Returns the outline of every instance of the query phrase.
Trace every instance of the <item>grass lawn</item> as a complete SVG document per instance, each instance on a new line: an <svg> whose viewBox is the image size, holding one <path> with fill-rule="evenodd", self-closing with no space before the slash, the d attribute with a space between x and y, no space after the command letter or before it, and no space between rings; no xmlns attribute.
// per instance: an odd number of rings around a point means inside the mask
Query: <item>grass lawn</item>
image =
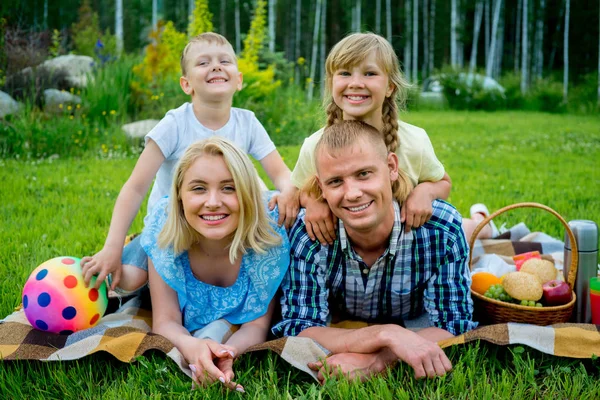
<svg viewBox="0 0 600 400"><path fill-rule="evenodd" d="M246 395L225 392L218 385L190 393L190 382L171 360L158 353L148 353L129 366L107 356L98 355L74 362L52 363L30 362L0 362L0 399L43 398L97 398L134 399L146 396L161 398L368 398L372 399L455 398L482 399L505 398L550 398L565 399L600 398L599 362L595 360L577 360L552 357L524 347L497 347L482 343L451 348L446 351L454 365L454 371L446 377L428 381L414 381L410 369L401 365L365 384L331 380L321 387L277 357L268 354L243 356L236 367L239 382L246 387ZM590 219L600 223L600 117L510 112L486 113L460 112L420 112L404 115L403 119L427 130L435 148L454 183L450 200L462 214L467 214L472 202L485 202L491 210L517 202L534 201L551 206L566 219ZM8 315L20 302L20 292L29 272L43 261L61 255L84 256L100 250L107 232L113 205L119 191L134 166L135 159L59 158L40 161L0 160L0 218L0 316ZM499 216L497 222L511 225L523 220L532 229L543 231L562 239L564 231L557 219L541 210L526 209ZM279 150L292 169L300 147L284 147ZM141 231L143 217L137 216L131 231Z"/></svg>

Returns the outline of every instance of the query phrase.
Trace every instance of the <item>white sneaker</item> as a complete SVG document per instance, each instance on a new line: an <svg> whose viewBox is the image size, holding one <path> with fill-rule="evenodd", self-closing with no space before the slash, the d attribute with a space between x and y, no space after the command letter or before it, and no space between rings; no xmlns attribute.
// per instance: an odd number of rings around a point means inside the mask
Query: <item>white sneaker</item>
<svg viewBox="0 0 600 400"><path fill-rule="evenodd" d="M485 216L487 218L490 214L489 210L488 209L484 204L480 203L475 203L477 204L473 204L470 208L470 214L471 218L473 218L475 214L481 214ZM492 230L492 238L494 238L498 236L499 232L493 220L492 219L489 223L489 224Z"/></svg>

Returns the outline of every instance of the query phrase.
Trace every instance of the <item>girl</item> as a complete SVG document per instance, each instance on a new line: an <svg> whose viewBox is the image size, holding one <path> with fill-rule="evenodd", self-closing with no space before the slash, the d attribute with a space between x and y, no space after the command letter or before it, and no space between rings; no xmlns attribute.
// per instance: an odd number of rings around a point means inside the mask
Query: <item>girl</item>
<svg viewBox="0 0 600 400"><path fill-rule="evenodd" d="M251 162L245 154L226 139L215 136L193 144L186 151L176 169L170 197L162 199L155 207L141 236L141 243L149 259L149 281L152 303L153 331L164 336L178 348L189 363L195 381L200 384L219 380L229 388L243 391L243 387L232 381L234 374L232 368L233 358L242 353L250 346L264 341L267 335L274 303L272 299L287 269L289 261L289 242L284 228L277 225L277 208L269 211L267 200L263 200L259 181ZM239 329L229 336L210 334L218 324L226 324L226 331L236 330L231 325L240 325Z"/></svg>
<svg viewBox="0 0 600 400"><path fill-rule="evenodd" d="M355 33L344 38L333 47L326 60L326 92L325 103L328 127L343 120L361 120L379 129L382 133L389 151L395 152L398 156L400 168L406 173L415 187L402 206L401 219L407 230L419 227L430 219L432 211L432 200L437 199L448 199L451 187L451 181L443 166L436 156L425 130L398 120L398 108L405 105L410 86L401 73L397 56L389 42L381 36L371 33ZM327 204L311 195L309 190L302 190L306 185L310 186L310 178L316 175L314 149L323 132L323 128L306 139L302 146L297 163L292 174L292 183L301 190L299 203L306 208L305 220L310 239L318 240L323 244L332 243L335 238L335 222Z"/></svg>

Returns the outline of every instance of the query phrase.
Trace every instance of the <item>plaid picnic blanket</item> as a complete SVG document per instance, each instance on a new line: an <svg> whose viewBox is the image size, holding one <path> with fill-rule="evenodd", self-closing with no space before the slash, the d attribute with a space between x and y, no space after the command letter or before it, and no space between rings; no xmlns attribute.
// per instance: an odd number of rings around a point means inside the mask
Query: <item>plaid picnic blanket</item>
<svg viewBox="0 0 600 400"><path fill-rule="evenodd" d="M131 362L148 350L160 350L175 362L184 373L191 377L191 372L183 356L167 339L150 331L152 323L149 299L145 296L135 296L119 306L112 298L108 312L95 327L68 335L62 335L39 331L31 327L22 310L17 310L0 322L0 358L4 360L32 360L55 361L79 359L98 352L106 352L123 362ZM463 335L439 342L442 348L480 340L499 345L525 345L551 355L575 358L589 358L600 354L600 325L566 323L543 327L526 324L507 323L480 327ZM317 361L328 356L330 352L309 338L289 337L270 341L249 348L246 352L269 350L277 354L293 366L307 373L316 380L316 373L307 368L307 363ZM549 249L548 244L533 242L516 244L509 240L490 240L477 242L474 251L480 255L490 253L500 254L508 258L523 251L537 250L547 254ZM232 334L234 327L216 324L208 329L205 336L218 340ZM358 328L366 325L361 322L346 321L339 327ZM551 249L559 248L552 244Z"/></svg>

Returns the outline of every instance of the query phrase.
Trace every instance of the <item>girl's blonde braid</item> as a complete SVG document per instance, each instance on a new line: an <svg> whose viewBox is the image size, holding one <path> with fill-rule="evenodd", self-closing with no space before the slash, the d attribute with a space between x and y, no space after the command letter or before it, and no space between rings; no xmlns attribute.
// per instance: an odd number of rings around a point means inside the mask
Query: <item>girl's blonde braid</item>
<svg viewBox="0 0 600 400"><path fill-rule="evenodd" d="M398 114L396 102L395 102L393 96L386 99L384 102L382 110L382 115L383 125L382 132L388 151L392 152L396 152L399 145L398 126Z"/></svg>
<svg viewBox="0 0 600 400"><path fill-rule="evenodd" d="M326 109L327 119L327 125L325 126L330 126L337 123L341 122L343 119L343 113L341 108L340 108L332 99Z"/></svg>

